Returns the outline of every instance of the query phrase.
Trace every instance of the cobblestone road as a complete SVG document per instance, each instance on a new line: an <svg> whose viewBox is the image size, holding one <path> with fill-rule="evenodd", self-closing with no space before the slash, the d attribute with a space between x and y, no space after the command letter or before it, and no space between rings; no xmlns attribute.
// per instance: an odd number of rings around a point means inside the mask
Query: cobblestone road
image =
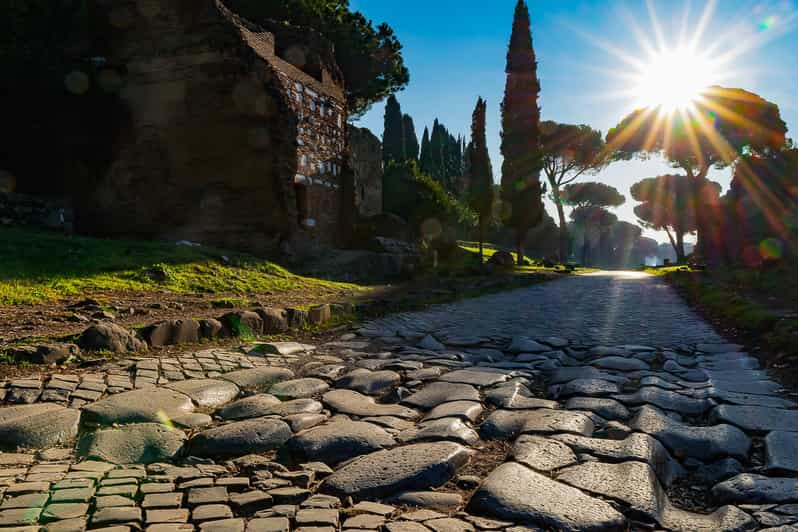
<svg viewBox="0 0 798 532"><path fill-rule="evenodd" d="M710 326L689 309L676 293L661 278L635 272L600 272L595 274L570 277L558 281L436 307L430 311L389 318L382 323L395 323L404 318L426 324L426 330L460 335L487 334L546 336L558 336L585 343L622 344L631 342L665 346L683 343L718 342L722 341Z"/></svg>
<svg viewBox="0 0 798 532"><path fill-rule="evenodd" d="M80 374L48 375L0 383L0 489L0 532L80 532L87 529L109 532L251 532L368 530L393 532L674 530L798 532L798 407L743 346L728 344L687 308L660 279L628 272L582 276L373 321L331 343L314 346L291 343L258 343L233 350L209 349L177 355L122 359Z"/></svg>

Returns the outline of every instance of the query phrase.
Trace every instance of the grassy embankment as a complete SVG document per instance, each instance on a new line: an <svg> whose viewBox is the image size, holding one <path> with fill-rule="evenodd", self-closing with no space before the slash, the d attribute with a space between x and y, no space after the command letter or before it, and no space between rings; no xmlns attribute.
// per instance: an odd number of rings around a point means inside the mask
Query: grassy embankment
<svg viewBox="0 0 798 532"><path fill-rule="evenodd" d="M204 247L180 246L173 243L95 239L75 236L69 239L58 233L0 227L0 305L26 305L43 303L69 297L107 293L164 291L180 294L199 293L229 296L306 290L310 292L341 288L358 288L354 285L299 276L271 261L245 254Z"/></svg>
<svg viewBox="0 0 798 532"><path fill-rule="evenodd" d="M736 334L767 351L773 363L777 365L798 365L798 279L794 274L797 264L786 262L776 267L767 269L726 268L714 270L698 271L683 267L659 268L650 272L667 276L668 281L697 309L721 327Z"/></svg>

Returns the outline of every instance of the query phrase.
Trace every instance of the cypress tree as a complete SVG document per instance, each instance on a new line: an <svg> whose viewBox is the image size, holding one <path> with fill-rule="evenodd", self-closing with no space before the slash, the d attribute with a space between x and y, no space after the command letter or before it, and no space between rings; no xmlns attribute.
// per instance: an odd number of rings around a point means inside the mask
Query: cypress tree
<svg viewBox="0 0 798 532"><path fill-rule="evenodd" d="M504 223L515 231L518 264L523 264L523 243L529 229L538 224L543 218L542 190L540 182L542 163L539 126L540 116L538 101L540 86L537 76L537 63L533 47L529 12L525 0L519 0L515 9L513 28L507 58L506 72L507 78L504 99L502 106L502 137L501 150L504 160L502 167L502 191Z"/></svg>
<svg viewBox="0 0 798 532"><path fill-rule="evenodd" d="M443 135L442 127L435 118L430 139L430 163L429 174L442 184L445 184L444 177L443 151L445 139Z"/></svg>
<svg viewBox="0 0 798 532"><path fill-rule="evenodd" d="M423 173L431 175L432 163L432 155L430 141L429 129L425 127L422 138L420 153L420 168Z"/></svg>
<svg viewBox="0 0 798 532"><path fill-rule="evenodd" d="M472 117L472 138L467 159L470 163L470 173L467 194L469 204L479 217L479 242L480 264L483 260L483 247L485 235L485 229L490 219L494 201L493 178L492 167L487 146L486 133L486 102L480 96Z"/></svg>
<svg viewBox="0 0 798 532"><path fill-rule="evenodd" d="M403 116L404 141L405 149L405 156L407 160L418 161L419 155L419 144L412 117L407 114Z"/></svg>
<svg viewBox="0 0 798 532"><path fill-rule="evenodd" d="M399 102L392 94L388 99L386 105L384 119L383 148L383 159L386 166L390 161L403 162L407 159L405 144L404 125L404 121Z"/></svg>

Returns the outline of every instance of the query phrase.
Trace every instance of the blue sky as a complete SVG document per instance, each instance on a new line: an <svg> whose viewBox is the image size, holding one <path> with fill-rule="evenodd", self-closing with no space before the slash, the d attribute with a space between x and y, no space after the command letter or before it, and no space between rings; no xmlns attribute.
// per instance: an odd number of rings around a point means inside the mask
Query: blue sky
<svg viewBox="0 0 798 532"><path fill-rule="evenodd" d="M528 0L541 82L542 119L588 124L605 132L635 107L629 75L637 71L629 59L647 63L646 44L656 44L658 35L671 48L699 34L698 28L704 28L696 49L717 64L713 76L720 85L748 89L779 105L792 137L798 138L798 0L719 0L715 2L679 0ZM418 135L438 117L453 134L470 132L470 117L478 95L487 99L489 108L488 123L489 144L496 180L500 179L499 110L505 84L505 57L516 0L351 0L351 6L377 23L385 21L393 27L404 46L404 57L412 78L408 87L398 95L403 111L414 117ZM628 190L635 181L671 171L665 163L656 160L616 163L592 178L616 186L627 198L627 203L616 211L620 218L635 222ZM357 123L382 136L384 104L378 104ZM728 169L711 176L726 187L731 179ZM664 235L648 231L648 235L665 242Z"/></svg>

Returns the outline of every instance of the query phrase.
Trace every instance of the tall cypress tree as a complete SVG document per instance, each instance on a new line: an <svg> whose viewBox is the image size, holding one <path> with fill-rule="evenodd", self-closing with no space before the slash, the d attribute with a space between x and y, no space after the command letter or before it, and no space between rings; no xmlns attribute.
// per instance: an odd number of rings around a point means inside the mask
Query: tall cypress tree
<svg viewBox="0 0 798 532"><path fill-rule="evenodd" d="M472 117L472 137L469 153L467 158L470 162L470 176L467 193L469 205L477 212L479 219L479 244L480 262L483 262L483 246L485 235L485 229L490 219L494 202L493 179L492 167L487 146L486 131L486 102L480 96Z"/></svg>
<svg viewBox="0 0 798 532"><path fill-rule="evenodd" d="M399 102L392 94L388 99L386 105L384 119L383 148L383 159L386 166L390 161L403 162L407 159L405 144L404 125L404 121Z"/></svg>
<svg viewBox="0 0 798 532"><path fill-rule="evenodd" d="M543 218L542 190L540 180L542 165L539 124L540 116L538 101L540 86L537 76L537 63L533 47L529 12L525 0L519 0L515 9L513 28L507 58L506 72L507 76L504 100L502 104L502 137L501 150L504 160L502 167L502 190L504 223L515 231L518 264L523 264L523 243L529 229L537 225Z"/></svg>
<svg viewBox="0 0 798 532"><path fill-rule="evenodd" d="M416 161L418 161L419 155L419 144L412 117L406 113L403 117L404 138L405 154L406 159Z"/></svg>
<svg viewBox="0 0 798 532"><path fill-rule="evenodd" d="M420 153L420 168L422 172L431 175L432 163L432 156L430 140L429 129L425 127L422 138Z"/></svg>
<svg viewBox="0 0 798 532"><path fill-rule="evenodd" d="M443 129L438 120L435 119L432 130L430 140L430 166L429 171L430 175L442 184L444 184L443 145L445 141Z"/></svg>

